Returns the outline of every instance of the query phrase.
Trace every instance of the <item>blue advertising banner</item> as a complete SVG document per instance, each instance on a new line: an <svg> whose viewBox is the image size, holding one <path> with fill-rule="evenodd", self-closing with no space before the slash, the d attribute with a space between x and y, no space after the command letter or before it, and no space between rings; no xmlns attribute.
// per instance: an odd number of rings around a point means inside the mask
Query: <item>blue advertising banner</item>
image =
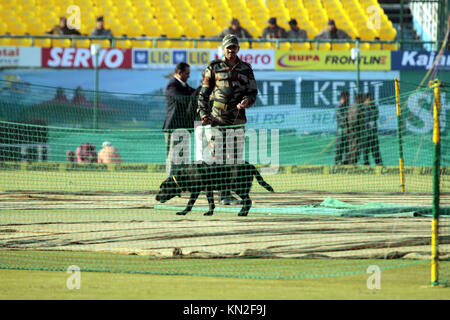
<svg viewBox="0 0 450 320"><path fill-rule="evenodd" d="M429 70L433 65L438 56L438 52L434 51L391 51L391 70L403 70L422 71ZM450 70L450 51L444 51L443 53L437 62L437 70Z"/></svg>

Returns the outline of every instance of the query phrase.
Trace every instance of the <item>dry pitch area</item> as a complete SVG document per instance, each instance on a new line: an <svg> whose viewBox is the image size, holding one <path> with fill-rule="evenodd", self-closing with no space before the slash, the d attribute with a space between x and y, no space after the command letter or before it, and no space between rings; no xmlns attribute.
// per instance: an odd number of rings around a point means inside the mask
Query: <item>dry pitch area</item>
<svg viewBox="0 0 450 320"><path fill-rule="evenodd" d="M252 193L254 208L265 208L264 213L252 213L247 217L237 217L238 207L234 207L237 212L225 212L231 208L218 205L214 217L203 217L207 204L205 196L201 195L195 208L200 208L183 217L175 215L176 210L155 210L156 202L152 193L73 193L17 192L0 194L0 247L7 250L43 250L120 253L156 257L172 257L175 248L179 248L184 257L272 257L295 258L302 257L359 258L396 258L429 259L431 221L429 217L402 216L376 217L343 217L331 209L319 215L309 213L308 209L330 197L352 204L363 204L369 202L379 202L412 206L430 206L433 197L428 194L410 194L303 192ZM450 253L450 219L444 217L441 221L441 229L446 231L440 249L444 256ZM184 207L189 197L185 196L170 200L166 205ZM280 208L292 208L305 205L305 213L280 212ZM441 206L450 206L450 195L444 194L441 201Z"/></svg>

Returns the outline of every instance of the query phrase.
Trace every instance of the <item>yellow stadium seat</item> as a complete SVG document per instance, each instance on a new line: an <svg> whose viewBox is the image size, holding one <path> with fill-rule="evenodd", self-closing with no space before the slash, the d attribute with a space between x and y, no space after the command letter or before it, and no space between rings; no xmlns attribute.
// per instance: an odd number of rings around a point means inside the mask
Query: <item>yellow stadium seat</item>
<svg viewBox="0 0 450 320"><path fill-rule="evenodd" d="M311 43L305 42L301 43L292 43L291 50L296 50L300 51L305 50L309 50L311 49L310 44Z"/></svg>
<svg viewBox="0 0 450 320"><path fill-rule="evenodd" d="M397 50L397 46L394 42L393 44L382 44L381 46L382 50Z"/></svg>
<svg viewBox="0 0 450 320"><path fill-rule="evenodd" d="M187 37L201 38L199 37L205 36L205 32L201 26L193 24L193 25L189 26L191 27L185 31L189 33L185 35L189 36Z"/></svg>
<svg viewBox="0 0 450 320"><path fill-rule="evenodd" d="M133 25L129 25L126 31L126 34L131 37L136 37L140 36L144 33L144 29L141 25L137 24L131 24Z"/></svg>
<svg viewBox="0 0 450 320"><path fill-rule="evenodd" d="M0 38L0 45L3 46L7 46L11 45L11 39L9 38Z"/></svg>
<svg viewBox="0 0 450 320"><path fill-rule="evenodd" d="M239 43L240 49L250 49L250 43L247 41L240 41Z"/></svg>
<svg viewBox="0 0 450 320"><path fill-rule="evenodd" d="M215 48L215 46L214 42L208 41L198 41L197 44L197 48L202 49L206 49Z"/></svg>
<svg viewBox="0 0 450 320"><path fill-rule="evenodd" d="M132 40L131 43L132 47L135 48L153 48L153 41L149 40Z"/></svg>
<svg viewBox="0 0 450 320"><path fill-rule="evenodd" d="M53 39L52 42L52 47L58 47L67 48L72 46L72 41L68 39Z"/></svg>
<svg viewBox="0 0 450 320"><path fill-rule="evenodd" d="M51 47L52 45L52 40L47 38L42 38L38 39L35 39L34 42L34 46L38 47L47 48Z"/></svg>
<svg viewBox="0 0 450 320"><path fill-rule="evenodd" d="M350 51L351 47L352 46L348 43L330 43L331 45L331 49L334 50L343 50Z"/></svg>
<svg viewBox="0 0 450 320"><path fill-rule="evenodd" d="M111 45L109 40L106 39L102 40L98 39L100 40L91 40L91 44L96 44L100 45L101 48L110 48Z"/></svg>
<svg viewBox="0 0 450 320"><path fill-rule="evenodd" d="M147 36L156 37L160 37L163 33L162 29L160 28L158 24L155 23L145 27L145 33Z"/></svg>
<svg viewBox="0 0 450 320"><path fill-rule="evenodd" d="M18 46L31 46L32 42L30 38L21 38L19 39L11 39L11 45Z"/></svg>
<svg viewBox="0 0 450 320"><path fill-rule="evenodd" d="M360 43L360 50L374 50L371 48L371 44L367 43ZM352 44L351 47L352 48L356 47L356 44Z"/></svg>
<svg viewBox="0 0 450 320"><path fill-rule="evenodd" d="M123 36L121 35L126 34L127 31L123 25L119 23L115 23L109 27L114 36Z"/></svg>
<svg viewBox="0 0 450 320"><path fill-rule="evenodd" d="M132 41L127 39L122 39L124 40L116 40L115 42L115 46L116 48L125 49L131 48L133 45L132 46Z"/></svg>
<svg viewBox="0 0 450 320"><path fill-rule="evenodd" d="M319 44L313 43L311 44L312 50L329 51L331 48L331 44L328 42L324 42L320 43L317 43Z"/></svg>
<svg viewBox="0 0 450 320"><path fill-rule="evenodd" d="M167 37L172 38L177 38L182 36L183 32L183 31L181 28L181 27L174 23L170 24L172 25L165 26L163 31L164 31Z"/></svg>
<svg viewBox="0 0 450 320"><path fill-rule="evenodd" d="M270 42L253 42L252 44L252 48L255 49L272 49L272 46Z"/></svg>
<svg viewBox="0 0 450 320"><path fill-rule="evenodd" d="M205 37L212 37L217 35L222 31L219 27L215 22L214 20L210 20L209 23L203 23L202 22L201 27L204 32Z"/></svg>
<svg viewBox="0 0 450 320"><path fill-rule="evenodd" d="M291 43L287 42L283 42L279 44L279 50L290 50L291 48ZM274 44L274 49L277 49L276 44Z"/></svg>
<svg viewBox="0 0 450 320"><path fill-rule="evenodd" d="M78 48L90 48L90 40L88 39L76 39L75 42L75 46Z"/></svg>
<svg viewBox="0 0 450 320"><path fill-rule="evenodd" d="M7 28L8 28L7 24L3 22L0 19L0 34L5 34L7 32Z"/></svg>

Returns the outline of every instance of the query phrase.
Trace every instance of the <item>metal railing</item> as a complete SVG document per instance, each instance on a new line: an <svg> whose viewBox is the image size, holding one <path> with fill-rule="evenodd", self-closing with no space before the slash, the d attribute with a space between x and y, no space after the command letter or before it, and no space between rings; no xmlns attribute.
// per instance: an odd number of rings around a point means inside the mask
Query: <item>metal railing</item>
<svg viewBox="0 0 450 320"><path fill-rule="evenodd" d="M71 46L76 48L78 40L110 40L110 48L116 48L116 41L123 41L127 40L134 41L151 41L153 48L158 48L159 42L167 41L186 42L188 47L195 48L199 48L199 43L206 42L217 42L217 48L221 43L221 39L216 37L206 38L194 38L182 37L178 38L166 37L149 37L145 36L137 37L109 37L105 36L69 35L15 35L6 34L0 35L0 39L31 39L30 45L35 46L36 39L48 39L52 40L65 39L71 40ZM240 39L241 43L248 43L251 49L255 43L270 43L274 49L280 49L283 43L287 43L291 44L298 43L298 44L309 43L311 50L318 50L321 43L330 43L332 49L333 44L346 43L356 46L366 44L380 44L381 50L384 45L389 45L389 51L392 45L395 45L395 50L404 49L423 49L425 45L429 45L435 50L439 50L439 43L432 41L408 40L397 39L392 41L382 40L365 40L353 39L349 40L345 39L308 40L275 39Z"/></svg>

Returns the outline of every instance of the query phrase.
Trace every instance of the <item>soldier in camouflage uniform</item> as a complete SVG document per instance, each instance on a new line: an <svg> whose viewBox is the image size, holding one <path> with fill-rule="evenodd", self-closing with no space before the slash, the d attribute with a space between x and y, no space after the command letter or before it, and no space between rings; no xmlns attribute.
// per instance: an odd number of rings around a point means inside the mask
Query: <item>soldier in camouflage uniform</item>
<svg viewBox="0 0 450 320"><path fill-rule="evenodd" d="M231 129L238 129L235 125L241 125L242 130L247 121L245 113L245 109L253 105L256 101L257 91L256 81L250 64L241 61L237 55L239 48L238 38L233 35L226 35L223 39L222 44L224 55L222 59L212 61L203 73L202 86L199 94L198 103L198 111L203 125L222 126L235 126ZM234 202L230 192L226 192L221 195L221 202L227 204ZM225 140L226 134L224 129L222 128L224 147L223 156L227 155ZM212 97L213 103L211 112L209 108L210 96ZM236 160L238 156L235 148L233 156Z"/></svg>

